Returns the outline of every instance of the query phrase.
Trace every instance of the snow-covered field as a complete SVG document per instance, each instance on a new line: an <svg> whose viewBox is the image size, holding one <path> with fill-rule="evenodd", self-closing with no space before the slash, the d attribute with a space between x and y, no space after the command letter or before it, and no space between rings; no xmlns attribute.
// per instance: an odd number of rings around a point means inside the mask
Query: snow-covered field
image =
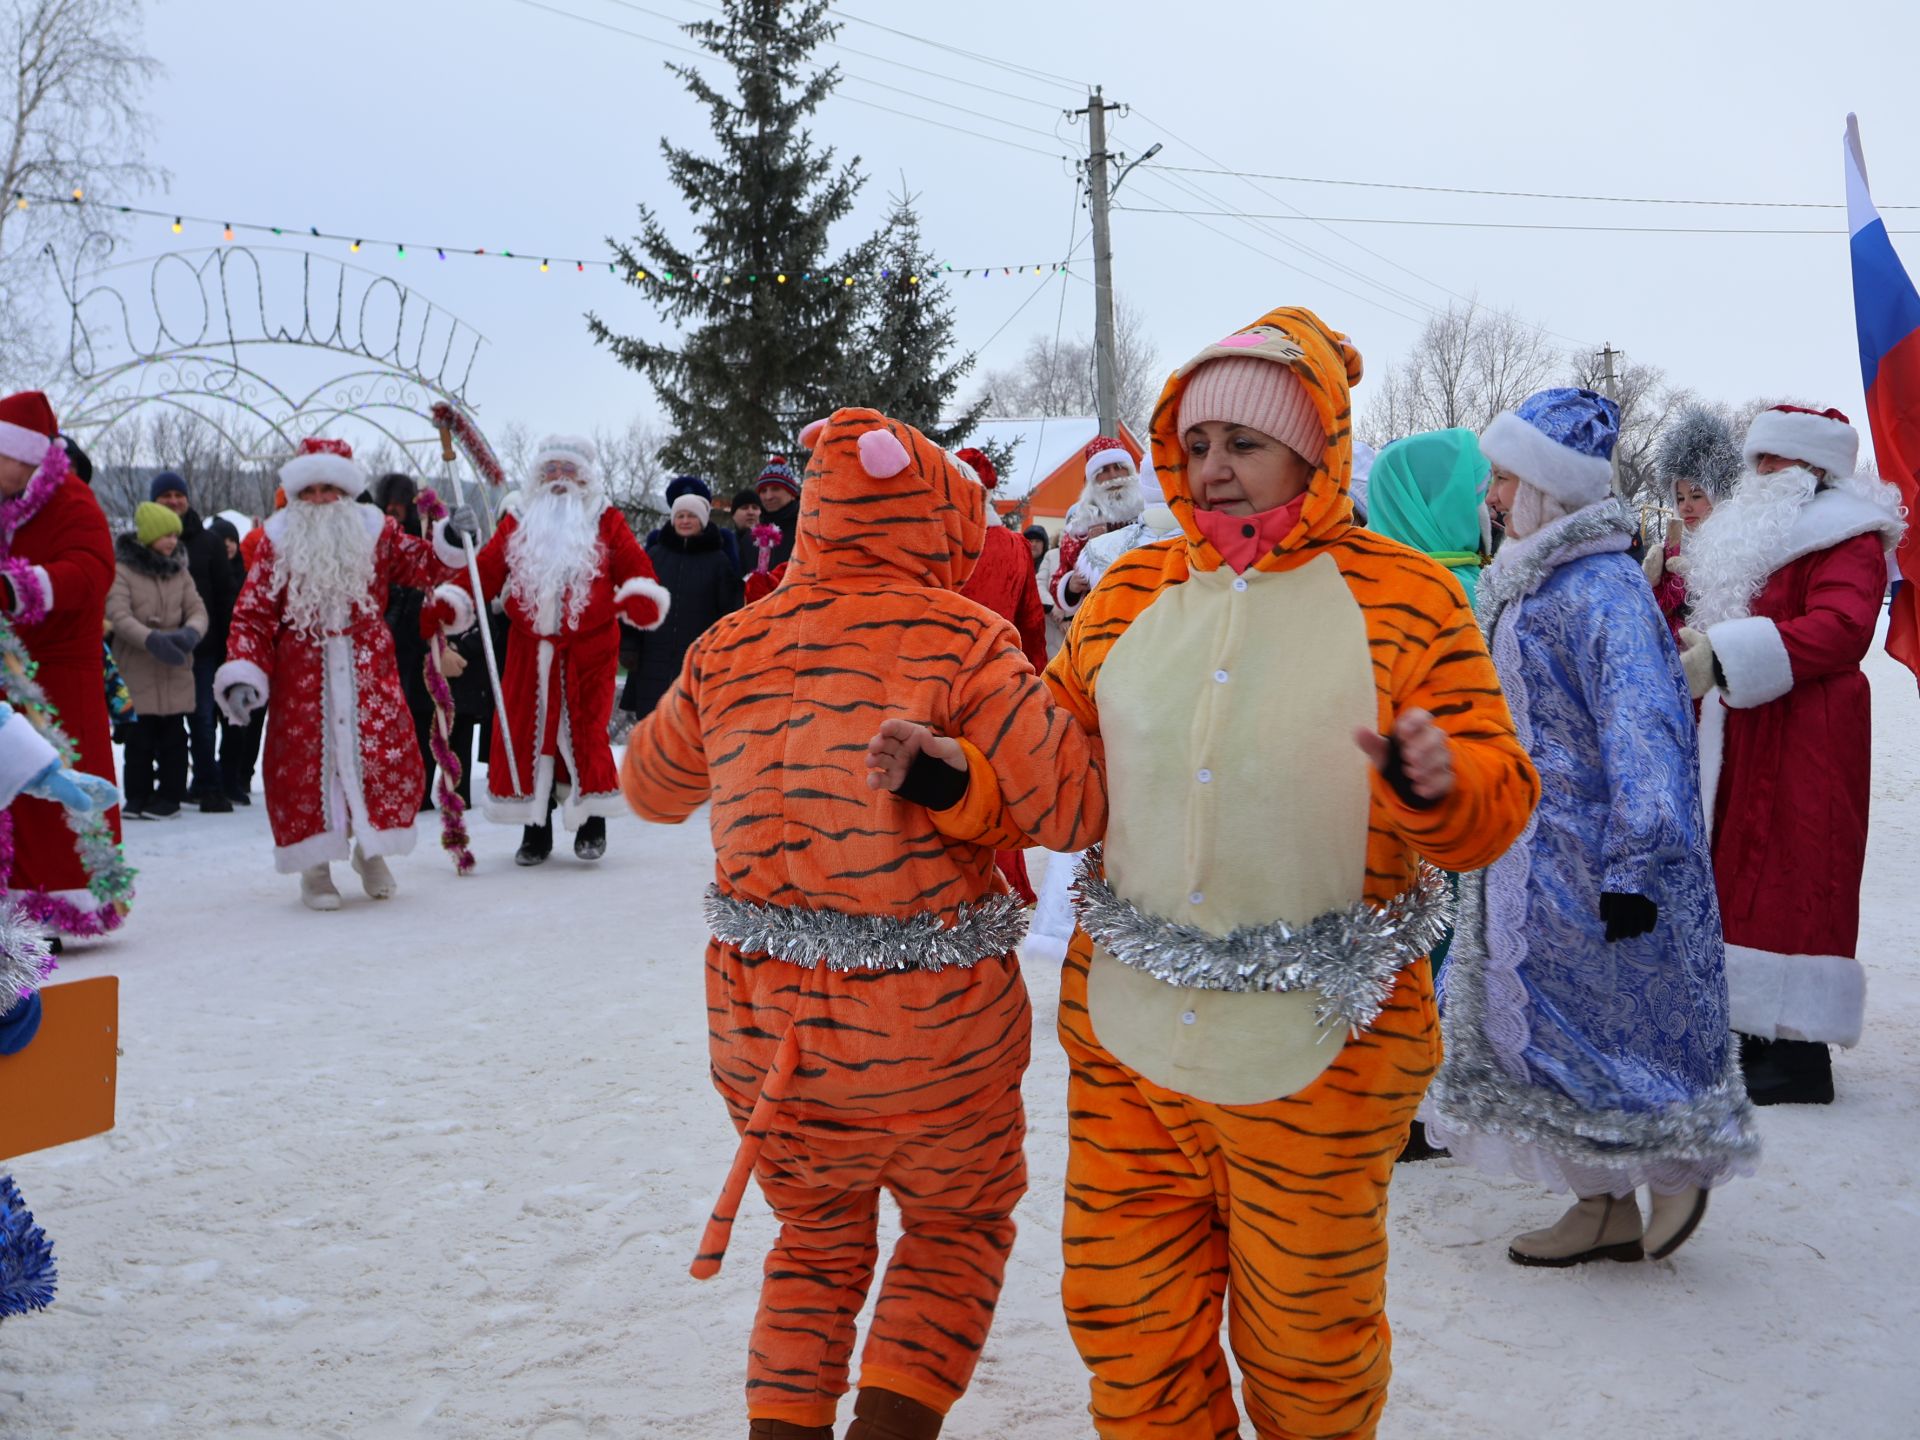
<svg viewBox="0 0 1920 1440"><path fill-rule="evenodd" d="M135 824L128 842L143 875L137 911L119 937L66 957L62 978L117 972L123 983L119 1127L106 1136L15 1161L15 1177L57 1246L62 1284L53 1310L0 1326L0 1435L111 1437L729 1437L743 1435L743 1350L771 1222L756 1197L741 1220L724 1274L702 1285L685 1271L735 1142L706 1077L699 897L711 864L704 830L613 822L608 859L593 869L562 853L538 871L513 867L514 834L475 821L479 876L457 881L430 833L397 868L402 894L323 916L300 908L293 880L272 873L264 812ZM1395 1183L1391 1285L1398 1371L1382 1434L1390 1440L1519 1437L1908 1437L1920 1433L1920 976L1914 938L1920 927L1920 703L1910 678L1876 654L1875 804L1862 950L1872 975L1867 1038L1838 1061L1839 1104L1760 1112L1767 1148L1760 1177L1721 1191L1701 1233L1670 1262L1546 1273L1510 1266L1505 1240L1558 1214L1560 1199L1441 1163L1402 1168ZM1033 1185L1000 1314L974 1388L947 1425L952 1437L1087 1437L1084 1378L1059 1314L1056 1286L1065 1068L1051 1035L1056 976L1039 961L1028 967L1039 1027L1028 1091Z"/></svg>

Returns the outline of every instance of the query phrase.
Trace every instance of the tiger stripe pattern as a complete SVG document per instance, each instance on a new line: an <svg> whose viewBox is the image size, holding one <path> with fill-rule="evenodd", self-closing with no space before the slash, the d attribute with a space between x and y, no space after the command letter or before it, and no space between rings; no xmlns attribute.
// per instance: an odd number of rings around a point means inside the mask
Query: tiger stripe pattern
<svg viewBox="0 0 1920 1440"><path fill-rule="evenodd" d="M676 824L708 804L717 886L747 902L904 919L930 913L950 923L962 906L1002 891L991 846L945 837L923 809L867 787L865 751L882 718L902 714L964 740L996 768L1014 824L1065 849L1084 845L1105 814L1097 744L1050 706L1010 624L955 593L981 552L987 505L978 481L915 430L869 410L845 409L810 430L795 554L777 591L718 622L691 647L674 688L632 734L621 768L624 792L643 819ZM896 1196L905 1232L887 1267L861 1360L861 1379L945 1412L965 1389L985 1341L1013 1237L1012 1209L1026 1188L1020 1083L1029 1055L1032 1014L1014 955L936 971L805 968L713 939L706 949L707 1022L712 1078L750 1152L752 1173L779 1220L749 1349L746 1392L750 1417L827 1426L847 1388L856 1321L874 1275L879 1192ZM723 1236L738 1197L726 1194L709 1233Z"/></svg>

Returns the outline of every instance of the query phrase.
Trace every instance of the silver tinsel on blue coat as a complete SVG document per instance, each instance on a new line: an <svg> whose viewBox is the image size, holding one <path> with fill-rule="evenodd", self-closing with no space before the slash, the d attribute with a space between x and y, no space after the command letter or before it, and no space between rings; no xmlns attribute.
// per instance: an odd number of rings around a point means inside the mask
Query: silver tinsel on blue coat
<svg viewBox="0 0 1920 1440"><path fill-rule="evenodd" d="M1460 924L1442 983L1445 1059L1424 1110L1435 1141L1485 1170L1507 1170L1587 1196L1649 1184L1668 1193L1752 1169L1759 1145L1729 1029L1723 941L1699 790L1699 757L1693 714L1674 645L1639 568L1625 555L1632 519L1610 500L1578 512L1505 549L1481 582L1482 615L1518 734L1541 775L1540 807L1519 841L1488 869L1463 877ZM1658 923L1647 935L1609 943L1599 910L1603 892L1646 896L1658 907Z"/></svg>
<svg viewBox="0 0 1920 1440"><path fill-rule="evenodd" d="M11 1177L0 1175L0 1319L46 1308L54 1297L57 1275L51 1244L26 1207Z"/></svg>
<svg viewBox="0 0 1920 1440"><path fill-rule="evenodd" d="M22 916L17 907L0 896L0 1014L4 1014L20 996L35 991L54 966L50 948L37 927Z"/></svg>
<svg viewBox="0 0 1920 1440"><path fill-rule="evenodd" d="M1102 876L1099 846L1085 854L1075 886L1079 921L1091 939L1121 962L1177 987L1234 992L1316 992L1320 998L1318 1017L1323 1026L1337 1017L1355 1035L1371 1026L1385 1004L1400 972L1429 953L1452 923L1452 903L1445 875L1424 863L1414 887L1381 908L1363 900L1297 925L1284 921L1241 927L1221 937L1187 924L1144 913L1113 891Z"/></svg>
<svg viewBox="0 0 1920 1440"><path fill-rule="evenodd" d="M820 966L839 971L936 970L971 965L1012 952L1024 937L1028 920L1018 898L1004 893L959 906L951 925L926 912L905 920L886 916L755 903L725 895L716 885L708 888L705 907L711 934L747 954L764 954L809 970Z"/></svg>

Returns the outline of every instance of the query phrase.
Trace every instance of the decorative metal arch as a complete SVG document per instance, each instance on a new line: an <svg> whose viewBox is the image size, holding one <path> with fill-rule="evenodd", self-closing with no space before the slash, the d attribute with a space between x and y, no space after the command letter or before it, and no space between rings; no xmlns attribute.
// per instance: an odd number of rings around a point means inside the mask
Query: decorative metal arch
<svg viewBox="0 0 1920 1440"><path fill-rule="evenodd" d="M438 441L431 413L437 401L452 406L478 433L467 391L485 338L462 320L393 278L296 248L227 246L114 262L111 236L88 235L65 266L50 246L47 251L69 310L68 385L57 399L63 429L84 444L145 406L160 405L190 413L220 436L235 455L256 462L276 457L249 454L237 432L242 414L265 429L282 455L295 452L301 439L352 422L408 451ZM304 389L270 375L272 357L291 351L345 357L355 366Z"/></svg>

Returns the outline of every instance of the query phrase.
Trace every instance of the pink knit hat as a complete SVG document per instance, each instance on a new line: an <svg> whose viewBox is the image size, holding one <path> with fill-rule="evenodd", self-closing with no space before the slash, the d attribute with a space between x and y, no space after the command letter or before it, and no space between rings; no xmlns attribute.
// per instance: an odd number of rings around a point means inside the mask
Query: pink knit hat
<svg viewBox="0 0 1920 1440"><path fill-rule="evenodd" d="M1247 426L1277 439L1312 464L1320 463L1327 439L1306 389L1288 366L1272 361L1237 356L1211 360L1195 371L1183 389L1178 418L1178 433L1183 435L1192 427L1212 420Z"/></svg>

